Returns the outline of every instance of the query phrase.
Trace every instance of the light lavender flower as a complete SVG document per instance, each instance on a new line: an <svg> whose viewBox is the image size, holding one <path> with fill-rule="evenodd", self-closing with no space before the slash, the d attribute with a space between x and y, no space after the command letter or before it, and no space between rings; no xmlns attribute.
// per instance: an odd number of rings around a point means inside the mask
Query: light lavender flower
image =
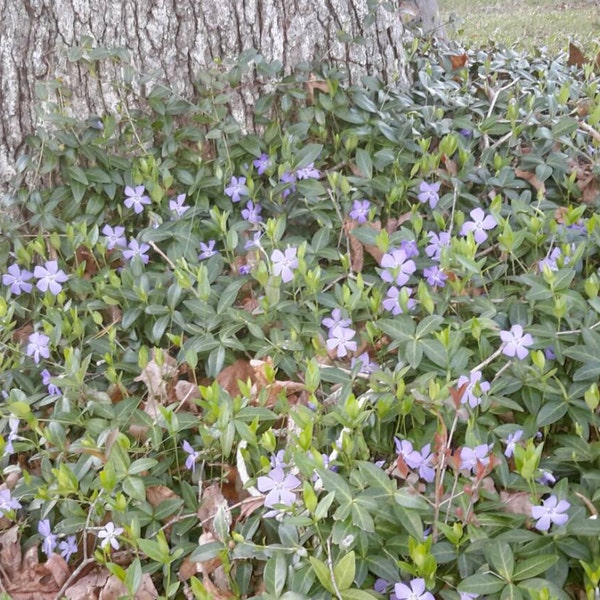
<svg viewBox="0 0 600 600"><path fill-rule="evenodd" d="M298 268L297 248L291 247L282 252L278 248L272 252L271 258L273 273L276 276L281 276L282 281L285 283L292 281L294 277L294 269Z"/></svg>
<svg viewBox="0 0 600 600"><path fill-rule="evenodd" d="M125 186L125 192L126 198L124 201L124 205L128 208L132 208L136 214L142 213L144 209L144 205L148 205L152 203L148 196L144 195L145 188L142 184L133 188L129 186Z"/></svg>
<svg viewBox="0 0 600 600"><path fill-rule="evenodd" d="M115 527L114 522L108 522L98 533L98 538L102 540L100 544L102 549L107 549L110 545L113 549L118 550L120 546L117 536L121 535L125 530L121 527Z"/></svg>
<svg viewBox="0 0 600 600"><path fill-rule="evenodd" d="M257 224L261 222L262 218L260 214L263 208L258 204L255 205L251 200L247 202L246 208L242 209L241 213L243 218L247 221L253 224Z"/></svg>
<svg viewBox="0 0 600 600"><path fill-rule="evenodd" d="M421 578L411 579L408 585L401 583L396 583L394 589L397 600L435 600L435 597L431 593L426 590L425 580Z"/></svg>
<svg viewBox="0 0 600 600"><path fill-rule="evenodd" d="M33 332L28 338L28 344L26 350L26 355L32 357L36 364L40 363L40 358L48 359L50 355L49 342L50 341L49 337L44 334L37 332Z"/></svg>
<svg viewBox="0 0 600 600"><path fill-rule="evenodd" d="M9 489L5 488L0 490L0 517L6 516L9 511L20 509L22 506L19 501L11 497L11 493Z"/></svg>
<svg viewBox="0 0 600 600"><path fill-rule="evenodd" d="M357 350L357 342L352 340L356 334L354 329L336 326L329 333L329 337L326 343L328 351L336 350L336 357L341 358L346 357L349 351L353 352Z"/></svg>
<svg viewBox="0 0 600 600"><path fill-rule="evenodd" d="M392 285L387 291L386 298L381 302L384 309L390 312L394 315L402 314L404 310L401 303L401 290ZM413 292L413 288L405 288L407 287L401 289L403 289L409 297L408 296L406 307L408 310L412 310L416 305L416 300L410 297Z"/></svg>
<svg viewBox="0 0 600 600"><path fill-rule="evenodd" d="M125 228L121 226L115 226L113 229L109 224L103 226L102 233L104 234L105 238L106 245L108 250L112 250L118 247L126 247L127 243L124 233L125 233Z"/></svg>
<svg viewBox="0 0 600 600"><path fill-rule="evenodd" d="M383 269L380 275L383 281L390 283L394 283L399 286L405 285L408 281L412 273L416 270L416 266L413 260L408 260L405 251L401 249L395 249L390 252L383 255L381 259L380 265Z"/></svg>
<svg viewBox="0 0 600 600"><path fill-rule="evenodd" d="M431 231L426 234L430 239L430 243L426 246L425 251L427 255L435 262L439 262L441 258L441 254L444 248L449 248L451 241L451 235L447 232L440 232L439 235Z"/></svg>
<svg viewBox="0 0 600 600"><path fill-rule="evenodd" d="M475 240L479 244L483 243L488 237L486 231L494 228L497 226L497 222L492 215L486 215L482 209L478 207L472 210L469 214L473 220L464 222L459 235L467 236L469 232L472 232Z"/></svg>
<svg viewBox="0 0 600 600"><path fill-rule="evenodd" d="M176 199L171 199L169 202L169 209L173 214L177 218L181 218L190 207L184 204L186 198L186 194L179 194Z"/></svg>
<svg viewBox="0 0 600 600"><path fill-rule="evenodd" d="M461 448L460 457L461 461L459 469L471 471L472 473L476 472L478 464L480 464L486 468L489 464L490 460L489 453L492 447L491 445L483 444L477 446L474 448L465 447Z"/></svg>
<svg viewBox="0 0 600 600"><path fill-rule="evenodd" d="M296 170L296 176L298 180L311 179L318 179L321 175L319 170L314 167L314 163L311 163L307 166Z"/></svg>
<svg viewBox="0 0 600 600"><path fill-rule="evenodd" d="M4 452L4 456L10 455L14 453L14 449L13 442L18 439L18 430L20 421L17 417L11 416L9 418L9 433L6 440L5 445Z"/></svg>
<svg viewBox="0 0 600 600"><path fill-rule="evenodd" d="M565 513L571 506L567 500L558 501L558 498L554 495L542 500L542 506L532 506L531 511L532 517L537 520L535 528L541 531L548 531L552 524L560 526L565 525L570 517Z"/></svg>
<svg viewBox="0 0 600 600"><path fill-rule="evenodd" d="M509 357L513 357L517 356L519 360L523 360L529 353L528 347L534 343L532 336L528 333L524 333L523 328L520 324L514 324L509 331L500 331L500 337L503 343L502 352L505 355Z"/></svg>
<svg viewBox="0 0 600 600"><path fill-rule="evenodd" d="M144 264L148 264L149 260L149 257L147 253L150 249L149 245L145 243L139 244L137 240L133 239L128 243L127 249L123 250L122 254L124 259L128 261L132 260L134 257L138 257Z"/></svg>
<svg viewBox="0 0 600 600"><path fill-rule="evenodd" d="M201 252L199 253L198 258L200 260L204 260L209 258L217 254L217 251L213 248L215 248L216 240L209 240L207 243L201 242L199 244Z"/></svg>
<svg viewBox="0 0 600 600"><path fill-rule="evenodd" d="M516 444L520 441L524 433L523 429L519 429L511 433L507 436L506 443L506 448L504 452L505 457L510 458L513 456Z"/></svg>
<svg viewBox="0 0 600 600"><path fill-rule="evenodd" d="M360 224L364 224L368 219L370 207L370 202L367 200L354 200L352 209L349 214L350 218L356 221Z"/></svg>
<svg viewBox="0 0 600 600"><path fill-rule="evenodd" d="M247 250L254 248L258 248L258 249L262 248L261 239L264 234L260 231L256 231L253 235L252 239L246 241L244 248Z"/></svg>
<svg viewBox="0 0 600 600"><path fill-rule="evenodd" d="M185 462L185 467L193 473L195 473L196 460L200 457L201 453L200 451L196 451L187 440L184 440L182 444L182 448L188 455Z"/></svg>
<svg viewBox="0 0 600 600"><path fill-rule="evenodd" d="M418 198L421 203L429 203L431 209L435 208L439 200L439 191L441 186L440 182L430 184L424 181L422 181L419 187L419 191Z"/></svg>
<svg viewBox="0 0 600 600"><path fill-rule="evenodd" d="M295 192L296 188L295 181L296 183L296 176L291 172L286 171L282 174L280 178L280 182L286 184L290 184L289 186L282 190L282 197L285 198L291 193Z"/></svg>
<svg viewBox="0 0 600 600"><path fill-rule="evenodd" d="M468 384L461 397L461 404L467 404L472 408L477 407L481 402L481 395L488 392L491 387L488 381L481 381L482 375L481 371L474 371L468 376L460 376L457 382L457 388L460 389L464 384Z"/></svg>
<svg viewBox="0 0 600 600"><path fill-rule="evenodd" d="M229 186L225 188L225 194L230 197L232 202L236 203L240 201L242 196L247 196L250 194L250 190L246 185L246 177L241 176L239 177L232 176Z"/></svg>
<svg viewBox="0 0 600 600"><path fill-rule="evenodd" d="M264 174L266 170L270 167L271 163L271 159L266 153L262 153L259 158L255 159L252 163L257 170L258 175Z"/></svg>
<svg viewBox="0 0 600 600"><path fill-rule="evenodd" d="M76 537L73 535L69 535L67 539L60 542L58 546L60 551L60 555L68 562L71 556L78 551L77 543L76 542Z"/></svg>
<svg viewBox="0 0 600 600"><path fill-rule="evenodd" d="M445 287L445 283L448 277L437 265L433 265L424 269L423 274L428 284L433 287Z"/></svg>
<svg viewBox="0 0 600 600"><path fill-rule="evenodd" d="M36 287L42 292L50 291L55 296L59 294L62 289L62 283L64 283L68 280L68 276L60 269L59 270L57 261L53 260L51 261L47 261L44 266L35 266L33 274L38 280Z"/></svg>
<svg viewBox="0 0 600 600"><path fill-rule="evenodd" d="M371 361L368 352L363 352L363 353L351 359L351 369L360 364L359 372L369 374L373 373L379 369L379 365L375 362Z"/></svg>
<svg viewBox="0 0 600 600"><path fill-rule="evenodd" d="M264 505L268 508L281 504L291 506L296 500L296 494L292 491L302 484L297 477L290 473L286 474L280 466L271 470L267 476L259 476L257 479L257 487L261 492L266 494Z"/></svg>
<svg viewBox="0 0 600 600"><path fill-rule="evenodd" d="M415 239L407 239L401 241L400 245L400 249L404 251L407 258L415 257L419 255L418 245Z"/></svg>
<svg viewBox="0 0 600 600"><path fill-rule="evenodd" d="M47 557L49 557L53 554L55 549L57 546L57 536L52 533L49 519L45 519L38 522L38 532L42 537L42 550Z"/></svg>
<svg viewBox="0 0 600 600"><path fill-rule="evenodd" d="M340 308L334 308L331 313L331 317L326 317L321 321L322 325L330 331L338 326L343 327L349 327L351 324L351 319L342 317L342 312Z"/></svg>
<svg viewBox="0 0 600 600"><path fill-rule="evenodd" d="M58 396L63 395L61 391L58 387L51 383L51 379L52 377L50 373L47 369L43 369L40 374L42 378L42 383L47 386L47 390L49 395L54 395Z"/></svg>
<svg viewBox="0 0 600 600"><path fill-rule="evenodd" d="M32 284L27 282L33 277L32 273L25 269L21 269L17 264L12 264L7 269L7 273L3 274L2 279L3 285L10 286L10 293L17 296L24 292L29 294L32 290Z"/></svg>

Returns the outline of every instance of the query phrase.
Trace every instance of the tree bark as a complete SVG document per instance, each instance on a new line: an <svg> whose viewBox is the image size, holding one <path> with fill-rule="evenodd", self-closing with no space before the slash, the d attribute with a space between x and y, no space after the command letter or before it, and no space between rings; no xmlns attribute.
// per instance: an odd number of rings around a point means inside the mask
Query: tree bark
<svg viewBox="0 0 600 600"><path fill-rule="evenodd" d="M0 184L5 184L15 172L15 162L25 135L44 125L44 111L59 110L80 119L114 110L125 100L120 94L118 83L166 84L184 97L193 98L193 83L202 69L220 65L253 47L269 61L280 60L287 72L300 63L336 63L348 72L350 83L358 83L362 74L380 77L388 82L407 83L402 45L403 26L399 14L379 7L370 26L364 24L373 0L0 0L0 93L3 101L0 116ZM92 61L92 73L81 60L98 56L89 50L77 50L82 46L99 49L127 48L120 56L123 60ZM340 39L340 32L353 39L360 38L363 43L347 43ZM41 102L35 90L42 89L47 97ZM245 103L252 103L252 94L246 94Z"/></svg>

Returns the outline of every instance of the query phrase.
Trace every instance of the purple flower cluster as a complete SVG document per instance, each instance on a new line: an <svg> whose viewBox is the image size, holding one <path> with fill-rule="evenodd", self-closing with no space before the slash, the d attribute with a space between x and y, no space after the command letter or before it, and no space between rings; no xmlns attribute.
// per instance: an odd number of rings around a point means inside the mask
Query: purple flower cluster
<svg viewBox="0 0 600 600"><path fill-rule="evenodd" d="M21 269L17 264L10 265L7 269L7 273L3 274L2 279L3 285L10 287L11 294L15 295L19 295L23 292L28 293L32 292L32 284L28 283L33 277L38 280L36 284L37 289L42 292L50 291L52 295L57 296L62 290L62 284L68 280L68 276L59 268L56 260L52 260L46 262L43 266L37 265L32 273L25 269Z"/></svg>

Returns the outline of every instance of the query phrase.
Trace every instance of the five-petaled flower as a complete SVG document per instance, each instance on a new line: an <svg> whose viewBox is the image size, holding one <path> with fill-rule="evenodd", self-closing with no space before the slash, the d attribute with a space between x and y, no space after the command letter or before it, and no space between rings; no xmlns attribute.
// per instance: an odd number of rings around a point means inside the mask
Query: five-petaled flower
<svg viewBox="0 0 600 600"><path fill-rule="evenodd" d="M68 562L72 554L77 553L78 549L76 541L76 537L73 535L69 535L67 539L60 542L58 546L60 551L60 555Z"/></svg>
<svg viewBox="0 0 600 600"><path fill-rule="evenodd" d="M379 365L375 362L371 361L368 352L365 351L361 354L351 359L351 369L358 365L359 365L359 372L367 374L373 373L379 369Z"/></svg>
<svg viewBox="0 0 600 600"><path fill-rule="evenodd" d="M232 176L229 185L225 189L225 194L230 197L232 202L236 203L240 201L242 196L247 196L250 194L250 190L246 185L246 177L241 176L239 177Z"/></svg>
<svg viewBox="0 0 600 600"><path fill-rule="evenodd" d="M567 500L559 500L554 494L542 500L542 506L532 506L531 511L532 517L537 520L535 528L541 531L548 531L552 524L560 526L565 525L570 517L565 513L571 506Z"/></svg>
<svg viewBox="0 0 600 600"><path fill-rule="evenodd" d="M193 473L195 473L195 468L196 462L201 453L200 451L196 451L187 440L184 440L182 444L182 448L188 455L185 462L185 467Z"/></svg>
<svg viewBox="0 0 600 600"><path fill-rule="evenodd" d="M448 277L437 265L431 265L433 266L427 267L423 270L423 274L426 279L428 284L433 287L445 287L445 283Z"/></svg>
<svg viewBox="0 0 600 600"><path fill-rule="evenodd" d="M431 444L427 444L422 448L420 452L414 449L412 443L408 440L400 440L395 437L396 452L404 461L409 468L418 471L421 478L430 483L435 479L434 461L435 457L431 452Z"/></svg>
<svg viewBox="0 0 600 600"><path fill-rule="evenodd" d="M266 153L262 153L259 158L255 159L252 163L257 170L258 175L262 175L270 167L271 161L270 157Z"/></svg>
<svg viewBox="0 0 600 600"><path fill-rule="evenodd" d="M121 226L115 226L114 228L107 224L102 228L102 232L105 237L106 246L108 250L112 250L118 247L125 247L127 244L125 236L125 228Z"/></svg>
<svg viewBox="0 0 600 600"><path fill-rule="evenodd" d="M490 460L489 453L492 447L491 445L484 444L474 447L476 448L462 447L460 453L460 470L467 470L473 473L477 472L478 465L482 465L484 467L488 467Z"/></svg>
<svg viewBox="0 0 600 600"><path fill-rule="evenodd" d="M384 309L390 312L394 315L402 314L404 311L402 301L403 291L406 298L406 308L411 311L416 305L416 300L410 297L413 292L413 288L409 288L405 287L400 290L394 286L392 286L387 290L386 298L381 302Z"/></svg>
<svg viewBox="0 0 600 600"><path fill-rule="evenodd" d="M251 200L247 202L246 208L242 209L241 213L243 218L250 223L257 224L262 221L262 217L260 215L262 208L259 204L254 204Z"/></svg>
<svg viewBox="0 0 600 600"><path fill-rule="evenodd" d="M354 200L352 209L349 214L350 218L356 221L360 224L366 223L368 219L370 207L370 202L367 200Z"/></svg>
<svg viewBox="0 0 600 600"><path fill-rule="evenodd" d="M125 530L121 527L115 527L114 522L108 522L98 533L98 538L102 540L100 544L102 549L107 549L110 545L113 549L118 550L120 546L117 536L121 535Z"/></svg>
<svg viewBox="0 0 600 600"><path fill-rule="evenodd" d="M334 308L331 313L331 317L326 317L321 321L322 325L330 331L338 326L343 327L349 327L351 324L351 319L342 317L342 312L340 308Z"/></svg>
<svg viewBox="0 0 600 600"><path fill-rule="evenodd" d="M481 402L481 395L488 392L491 386L488 381L481 381L482 375L481 371L477 371L471 372L469 377L462 375L457 382L457 388L460 389L463 385L467 384L461 397L461 404L467 404L472 408L477 407Z"/></svg>
<svg viewBox="0 0 600 600"><path fill-rule="evenodd" d="M128 261L133 259L134 257L138 257L144 264L148 264L149 260L147 253L151 247L145 243L139 244L137 240L133 239L128 243L127 249L123 250L122 254L124 259Z"/></svg>
<svg viewBox="0 0 600 600"><path fill-rule="evenodd" d="M409 585L402 583L395 583L394 592L397 600L435 600L435 597L430 592L426 591L426 586L424 578L418 578L410 580Z"/></svg>
<svg viewBox="0 0 600 600"><path fill-rule="evenodd" d="M12 264L7 269L7 273L3 274L2 279L3 285L10 286L10 292L14 295L20 295L21 292L30 293L32 289L32 284L27 282L32 278L33 274L26 269L22 269L16 264Z"/></svg>
<svg viewBox="0 0 600 600"><path fill-rule="evenodd" d="M298 180L307 179L318 179L320 176L320 171L314 167L314 163L311 163L307 166L296 170L296 176Z"/></svg>
<svg viewBox="0 0 600 600"><path fill-rule="evenodd" d="M132 208L136 214L142 213L144 209L144 205L148 205L152 203L148 196L144 195L145 187L141 185L133 188L129 186L125 186L125 195L127 196L124 203L127 208Z"/></svg>
<svg viewBox="0 0 600 600"><path fill-rule="evenodd" d="M523 360L529 353L528 347L534 343L532 336L528 333L524 333L523 328L520 324L514 324L509 331L500 331L500 337L503 343L502 352L505 355L509 357L516 357L520 360Z"/></svg>
<svg viewBox="0 0 600 600"><path fill-rule="evenodd" d="M48 359L50 355L49 342L50 341L49 337L44 334L37 332L33 332L28 338L28 344L26 350L26 355L32 357L36 364L40 362L40 358Z"/></svg>
<svg viewBox="0 0 600 600"><path fill-rule="evenodd" d="M278 249L275 249L272 253L271 257L273 272L274 276L281 276L282 281L285 283L291 282L294 277L294 269L298 268L297 248L291 247L282 252Z"/></svg>
<svg viewBox="0 0 600 600"><path fill-rule="evenodd" d="M430 240L430 242L425 249L425 253L434 261L439 263L443 249L449 247L451 242L451 236L449 232L440 232L439 235L433 231L427 232L427 236Z"/></svg>
<svg viewBox="0 0 600 600"><path fill-rule="evenodd" d="M19 509L22 507L19 501L11 497L11 493L10 490L5 488L5 489L0 490L0 517L5 516L9 511Z"/></svg>
<svg viewBox="0 0 600 600"><path fill-rule="evenodd" d="M486 215L484 211L478 207L469 212L469 214L473 220L464 222L459 235L467 236L471 231L475 240L478 244L484 243L488 236L485 230L490 230L497 226L497 220L491 215Z"/></svg>
<svg viewBox="0 0 600 600"><path fill-rule="evenodd" d="M416 266L413 260L409 260L404 250L399 248L392 250L382 256L380 264L383 269L381 276L382 280L389 283L394 283L400 287L407 283L411 274L416 270Z"/></svg>
<svg viewBox="0 0 600 600"><path fill-rule="evenodd" d="M430 184L424 181L422 181L419 187L419 191L418 198L421 203L429 203L430 208L433 209L435 208L439 200L439 191L441 186L440 182Z"/></svg>
<svg viewBox="0 0 600 600"><path fill-rule="evenodd" d="M284 184L291 184L282 190L282 197L285 198L291 193L295 191L297 186L295 185L296 179L296 175L292 172L287 171L282 174L280 178L280 182Z"/></svg>
<svg viewBox="0 0 600 600"><path fill-rule="evenodd" d="M207 243L201 242L199 244L201 252L199 253L198 258L200 260L204 260L209 258L217 254L217 250L215 250L215 246L216 240L209 240Z"/></svg>
<svg viewBox="0 0 600 600"><path fill-rule="evenodd" d="M59 268L56 260L46 261L45 266L35 266L33 274L38 281L35 286L42 292L50 291L55 296L59 294L62 289L62 283L64 283L68 280L68 276Z"/></svg>
<svg viewBox="0 0 600 600"><path fill-rule="evenodd" d="M279 505L291 506L296 501L296 495L292 490L298 487L301 483L297 477L290 473L286 474L282 467L276 467L270 471L267 476L259 476L257 479L257 486L260 491L266 494L264 505L269 508Z"/></svg>
<svg viewBox="0 0 600 600"><path fill-rule="evenodd" d="M357 350L357 343L353 339L356 333L354 329L338 326L329 331L329 337L326 343L328 351L336 350L336 357L341 358L346 357L349 351L353 352Z"/></svg>

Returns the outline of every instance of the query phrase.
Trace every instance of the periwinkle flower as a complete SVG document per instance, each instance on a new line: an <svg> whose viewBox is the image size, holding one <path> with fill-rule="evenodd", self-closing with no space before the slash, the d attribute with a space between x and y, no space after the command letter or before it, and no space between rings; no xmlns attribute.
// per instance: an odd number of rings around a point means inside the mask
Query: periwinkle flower
<svg viewBox="0 0 600 600"><path fill-rule="evenodd" d="M439 200L439 191L441 186L441 182L432 183L430 184L424 181L422 181L419 187L419 191L418 198L421 203L429 203L430 208L433 209L435 208Z"/></svg>
<svg viewBox="0 0 600 600"><path fill-rule="evenodd" d="M280 182L284 184L290 184L289 186L282 190L282 197L285 198L291 193L296 190L296 177L294 173L287 171L282 174L280 178Z"/></svg>
<svg viewBox="0 0 600 600"><path fill-rule="evenodd" d="M495 228L497 225L497 220L491 215L486 215L484 211L478 207L469 212L472 219L472 221L467 221L463 223L460 233L460 235L467 236L471 231L475 240L478 244L484 243L488 236L486 231Z"/></svg>
<svg viewBox="0 0 600 600"><path fill-rule="evenodd" d="M50 356L49 341L50 341L49 337L44 334L37 332L33 332L28 338L28 344L26 350L26 355L32 357L36 364L40 363L40 358L48 359Z"/></svg>
<svg viewBox="0 0 600 600"><path fill-rule="evenodd" d="M271 257L273 272L274 276L281 276L282 281L285 283L292 281L294 277L294 270L298 267L297 248L291 247L282 252L278 249L275 249L272 253Z"/></svg>
<svg viewBox="0 0 600 600"><path fill-rule="evenodd" d="M42 550L48 557L52 555L57 545L57 536L51 532L51 527L49 519L45 519L38 522L38 532L42 537Z"/></svg>
<svg viewBox="0 0 600 600"><path fill-rule="evenodd" d="M169 209L177 218L181 218L190 207L184 204L186 198L186 194L179 194L176 199L171 199L169 202Z"/></svg>
<svg viewBox="0 0 600 600"><path fill-rule="evenodd" d="M267 476L259 476L257 479L257 489L266 495L264 504L268 509L280 504L290 507L296 500L296 494L292 491L302 484L297 477L290 473L286 474L282 467L276 467L270 471Z"/></svg>
<svg viewBox="0 0 600 600"><path fill-rule="evenodd" d="M124 259L128 261L132 260L134 257L138 257L144 264L148 264L149 260L149 257L147 253L150 249L149 245L145 243L139 244L137 240L133 239L128 243L127 249L123 250L122 254Z"/></svg>
<svg viewBox="0 0 600 600"><path fill-rule="evenodd" d="M381 259L380 265L383 269L380 275L383 281L390 283L394 283L399 286L405 285L408 281L412 273L416 270L416 266L413 260L408 259L405 251L401 249L394 249L390 252L384 254Z"/></svg>
<svg viewBox="0 0 600 600"><path fill-rule="evenodd" d="M255 159L252 163L257 170L258 175L264 174L266 170L270 167L271 163L271 159L266 153L262 153L259 158Z"/></svg>
<svg viewBox="0 0 600 600"><path fill-rule="evenodd" d="M253 234L252 239L246 241L244 248L247 250L254 248L258 248L258 249L262 248L261 239L263 235L264 235L262 231L258 231Z"/></svg>
<svg viewBox="0 0 600 600"><path fill-rule="evenodd" d="M145 191L145 187L141 185L133 188L129 186L125 186L125 192L126 198L124 201L124 205L128 208L132 208L136 214L142 213L144 209L144 205L148 205L152 203L148 196L144 195Z"/></svg>
<svg viewBox="0 0 600 600"><path fill-rule="evenodd" d="M230 185L225 188L225 194L230 197L232 202L236 203L240 201L242 196L247 196L250 194L250 190L246 185L246 177L241 176L239 177L232 176L230 181Z"/></svg>
<svg viewBox="0 0 600 600"><path fill-rule="evenodd" d="M217 254L217 251L213 248L215 248L216 240L209 240L207 243L201 242L199 244L201 252L199 253L198 258L200 260L204 260L209 258Z"/></svg>
<svg viewBox="0 0 600 600"><path fill-rule="evenodd" d="M275 453L273 453L270 459L270 464L273 469L278 468L284 468L288 466L284 459L285 450L281 449Z"/></svg>
<svg viewBox="0 0 600 600"><path fill-rule="evenodd" d="M457 382L457 388L460 389L463 385L467 384L465 389L461 397L461 404L467 404L472 408L477 407L481 402L481 395L488 392L491 386L488 381L481 381L482 375L481 371L476 371L470 373L469 377L465 376L460 376Z"/></svg>
<svg viewBox="0 0 600 600"><path fill-rule="evenodd" d="M434 456L431 452L431 445L427 444L419 451L414 449L412 443L408 440L401 440L395 438L396 453L401 457L410 469L418 471L421 478L430 483L435 479L435 469L433 468Z"/></svg>
<svg viewBox="0 0 600 600"><path fill-rule="evenodd" d="M121 535L125 530L121 527L115 527L114 522L108 522L98 533L98 538L102 540L100 544L102 549L107 549L110 545L113 549L118 550L120 546L117 536Z"/></svg>
<svg viewBox="0 0 600 600"><path fill-rule="evenodd" d="M515 447L518 441L520 441L524 433L523 429L519 429L509 434L506 439L506 448L504 452L505 457L510 458L513 456Z"/></svg>
<svg viewBox="0 0 600 600"><path fill-rule="evenodd" d="M102 233L104 234L107 248L108 250L112 250L118 247L126 247L127 244L125 236L125 228L121 226L115 226L114 228L107 224L102 228Z"/></svg>
<svg viewBox="0 0 600 600"><path fill-rule="evenodd" d="M523 360L529 353L528 347L534 343L532 336L528 333L524 333L523 328L520 324L514 324L509 331L500 331L500 337L503 343L502 352L505 355L509 357L516 357L520 360Z"/></svg>
<svg viewBox="0 0 600 600"><path fill-rule="evenodd" d="M411 579L408 585L401 583L396 583L394 587L394 592L397 600L435 600L435 597L431 593L426 590L425 580L422 578Z"/></svg>
<svg viewBox="0 0 600 600"><path fill-rule="evenodd" d="M440 262L442 250L449 247L451 242L451 235L447 232L440 232L439 235L436 233L431 231L426 234L430 238L430 243L425 247L425 252L434 262Z"/></svg>
<svg viewBox="0 0 600 600"><path fill-rule="evenodd" d="M350 218L356 221L360 224L366 223L368 219L370 207L370 202L367 200L354 200L352 209L349 214Z"/></svg>
<svg viewBox="0 0 600 600"><path fill-rule="evenodd" d="M352 340L356 334L355 330L345 327L337 326L330 330L328 339L326 343L328 351L334 351L335 349L337 358L341 358L346 357L349 351L353 352L357 350L357 342Z"/></svg>
<svg viewBox="0 0 600 600"><path fill-rule="evenodd" d="M59 268L56 260L46 261L45 266L35 266L33 274L38 281L35 286L42 292L50 291L55 296L59 294L62 289L62 283L64 283L68 280L68 276Z"/></svg>
<svg viewBox="0 0 600 600"><path fill-rule="evenodd" d="M415 257L419 255L418 246L416 240L412 239L401 240L400 249L404 251L407 258Z"/></svg>
<svg viewBox="0 0 600 600"><path fill-rule="evenodd" d="M390 312L395 316L404 312L401 302L402 297L401 293L403 289L407 296L406 308L411 311L416 305L416 300L410 297L413 292L413 288L403 288L400 290L394 286L392 286L387 290L386 298L381 302L384 309Z"/></svg>
<svg viewBox="0 0 600 600"><path fill-rule="evenodd" d="M57 396L63 395L62 394L61 390L55 385L50 382L52 377L50 373L47 369L43 369L40 374L42 378L42 383L47 386L48 395Z"/></svg>
<svg viewBox="0 0 600 600"><path fill-rule="evenodd" d="M188 455L185 462L185 467L193 473L195 473L195 468L197 460L201 454L201 452L195 450L187 440L184 440L182 444L182 448Z"/></svg>
<svg viewBox="0 0 600 600"><path fill-rule="evenodd" d="M4 450L4 457L13 454L14 452L13 442L17 440L18 436L19 422L20 422L18 418L10 415L9 420L9 433L6 440Z"/></svg>
<svg viewBox="0 0 600 600"><path fill-rule="evenodd" d="M60 542L58 546L60 551L60 555L68 562L71 556L78 551L77 543L76 542L76 537L73 535L69 535L67 539Z"/></svg>
<svg viewBox="0 0 600 600"><path fill-rule="evenodd" d="M0 517L7 515L9 511L20 509L22 506L19 501L11 497L11 493L9 489L5 488L0 490Z"/></svg>
<svg viewBox="0 0 600 600"><path fill-rule="evenodd" d="M314 167L314 163L311 163L307 166L296 170L296 176L298 180L309 179L318 179L321 175L319 170Z"/></svg>
<svg viewBox="0 0 600 600"><path fill-rule="evenodd" d="M448 277L437 265L433 265L424 269L423 274L428 284L433 287L445 287L445 283Z"/></svg>
<svg viewBox="0 0 600 600"><path fill-rule="evenodd" d="M342 316L342 312L340 308L334 308L331 313L331 317L326 317L321 321L322 325L330 331L338 326L343 327L349 327L351 324L351 319Z"/></svg>
<svg viewBox="0 0 600 600"><path fill-rule="evenodd" d="M567 500L560 500L554 495L542 500L542 506L532 506L531 511L532 517L537 520L535 528L541 531L548 531L552 524L560 526L565 525L570 517L565 513L571 506Z"/></svg>
<svg viewBox="0 0 600 600"><path fill-rule="evenodd" d="M467 470L475 473L479 464L485 467L489 465L490 460L489 453L491 450L492 445L483 444L477 446L474 448L465 447L461 448L460 457L460 470Z"/></svg>
<svg viewBox="0 0 600 600"><path fill-rule="evenodd" d="M257 224L262 221L262 217L260 215L262 208L259 204L255 204L251 201L248 201L246 207L241 212L243 218L250 223Z"/></svg>
<svg viewBox="0 0 600 600"><path fill-rule="evenodd" d="M371 374L378 370L379 366L376 362L371 361L368 352L363 352L363 353L351 359L351 368L353 368L359 364L359 372L367 374Z"/></svg>
<svg viewBox="0 0 600 600"><path fill-rule="evenodd" d="M33 277L32 273L25 269L21 269L17 264L12 264L7 269L7 273L3 274L2 279L3 285L10 286L10 293L17 296L23 292L29 294L32 290L32 284L27 282Z"/></svg>

